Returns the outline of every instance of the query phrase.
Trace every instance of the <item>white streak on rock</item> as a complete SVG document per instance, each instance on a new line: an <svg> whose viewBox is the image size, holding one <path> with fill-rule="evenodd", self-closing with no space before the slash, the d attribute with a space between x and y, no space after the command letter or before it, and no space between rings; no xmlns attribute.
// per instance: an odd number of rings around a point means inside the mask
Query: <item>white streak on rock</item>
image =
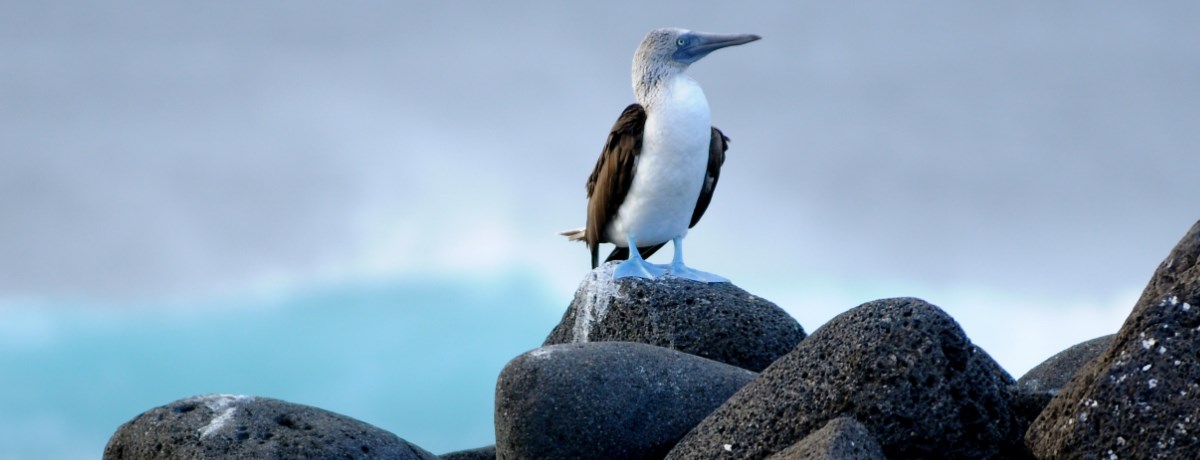
<svg viewBox="0 0 1200 460"><path fill-rule="evenodd" d="M199 429L201 440L219 431L232 419L236 409L236 404L245 401L254 400L252 396L225 394L213 394L195 397L185 401L192 403L202 403L210 410L217 415L205 426Z"/></svg>
<svg viewBox="0 0 1200 460"><path fill-rule="evenodd" d="M612 279L617 262L604 264L592 271L579 287L579 293L583 298L576 313L575 323L573 329L574 343L586 343L589 339L590 331L595 323L601 321L605 316L611 300L618 297L617 283Z"/></svg>

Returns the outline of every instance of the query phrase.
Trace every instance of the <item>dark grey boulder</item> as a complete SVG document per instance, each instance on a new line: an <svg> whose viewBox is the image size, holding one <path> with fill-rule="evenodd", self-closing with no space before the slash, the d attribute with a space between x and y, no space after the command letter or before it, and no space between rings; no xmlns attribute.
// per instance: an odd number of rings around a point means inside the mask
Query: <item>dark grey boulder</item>
<svg viewBox="0 0 1200 460"><path fill-rule="evenodd" d="M1034 392L1047 392L1053 395L1057 394L1066 383L1086 364L1101 355L1112 344L1115 334L1111 334L1077 344L1053 356L1032 369L1016 382Z"/></svg>
<svg viewBox="0 0 1200 460"><path fill-rule="evenodd" d="M1014 423L1018 426L1018 430L1023 433L1031 426L1033 422L1047 406L1053 397L1051 393L1047 391L1036 391L1027 386L1018 384L1007 387L1012 396L1012 405L1015 416ZM1032 458L1032 454L1028 453L1028 458Z"/></svg>
<svg viewBox="0 0 1200 460"><path fill-rule="evenodd" d="M473 449L459 451L443 454L440 457L441 460L492 460L496 459L496 447L493 445L484 447Z"/></svg>
<svg viewBox="0 0 1200 460"><path fill-rule="evenodd" d="M551 345L525 353L506 364L497 383L495 416L497 459L659 459L699 421L755 376L752 372L685 353L638 343L620 342Z"/></svg>
<svg viewBox="0 0 1200 460"><path fill-rule="evenodd" d="M726 458L761 458L782 450L814 432L836 417L852 416L869 429L888 458L952 459L1018 457L1024 452L1007 388L1016 382L983 351L972 344L955 321L942 310L917 298L875 300L837 316L800 343L794 351L776 361L691 431L666 457L672 459Z"/></svg>
<svg viewBox="0 0 1200 460"><path fill-rule="evenodd" d="M791 351L806 335L798 322L775 304L751 294L730 283L703 283L671 277L649 280L630 278L612 281L612 272L617 262L610 262L590 272L577 291L573 300L562 319L545 340L544 345L610 341L638 342L673 349L755 371L762 370L777 358Z"/></svg>
<svg viewBox="0 0 1200 460"><path fill-rule="evenodd" d="M433 460L438 457L384 430L346 416L307 406L261 397L215 394L183 399L145 412L120 427L112 437L104 451L103 458L107 460L128 459L286 459L309 458Z"/></svg>
<svg viewBox="0 0 1200 460"><path fill-rule="evenodd" d="M1088 363L1054 398L1027 432L1029 446L1038 458L1116 458L1125 459L1200 458L1200 222L1197 222L1158 267L1130 315L1116 335L1111 346L1098 358Z"/></svg>
<svg viewBox="0 0 1200 460"><path fill-rule="evenodd" d="M851 417L840 417L830 421L821 429L807 436L799 442L781 452L771 456L766 460L887 460L880 447L866 427Z"/></svg>
<svg viewBox="0 0 1200 460"><path fill-rule="evenodd" d="M1029 371L1017 381L1017 385L1011 387L1017 419L1022 432L1026 431L1064 385L1085 365L1102 354L1112 342L1114 335L1107 335L1075 345L1053 356Z"/></svg>

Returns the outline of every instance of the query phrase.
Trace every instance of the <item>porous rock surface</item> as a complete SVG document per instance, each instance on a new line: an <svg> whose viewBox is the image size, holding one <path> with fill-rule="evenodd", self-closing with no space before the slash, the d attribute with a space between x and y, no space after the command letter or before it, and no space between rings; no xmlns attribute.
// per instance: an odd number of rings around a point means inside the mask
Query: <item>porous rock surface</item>
<svg viewBox="0 0 1200 460"><path fill-rule="evenodd" d="M942 310L916 298L897 298L869 302L837 316L800 343L795 350L775 362L692 430L666 457L670 459L729 458L759 459L785 449L838 417L852 416L869 429L888 458L957 459L1019 457L1025 453L1007 389L1016 382L984 352L969 341L957 323Z"/></svg>
<svg viewBox="0 0 1200 460"><path fill-rule="evenodd" d="M656 280L629 278L613 281L612 272L617 262L609 262L592 271L581 284L562 319L545 340L544 345L609 341L637 342L673 349L755 371L762 370L779 357L791 351L806 335L798 322L777 305L747 292L730 283L704 283L667 276Z"/></svg>
<svg viewBox="0 0 1200 460"><path fill-rule="evenodd" d="M1070 459L1127 459L1200 458L1200 222L1197 222L1158 267L1130 315L1116 335L1111 346L1097 359L1090 362L1057 395L1029 429L1027 435L1029 447L1039 458Z"/></svg>
<svg viewBox="0 0 1200 460"><path fill-rule="evenodd" d="M1053 398L1070 379L1085 365L1102 354L1112 342L1115 335L1111 334L1077 344L1053 356L1029 371L1017 380L1017 384L1009 388L1013 395L1015 410L1018 416L1018 422L1023 432L1028 429Z"/></svg>
<svg viewBox="0 0 1200 460"><path fill-rule="evenodd" d="M830 421L821 429L807 436L799 442L781 452L771 456L766 460L886 460L880 447L866 427L851 417L840 417Z"/></svg>
<svg viewBox="0 0 1200 460"><path fill-rule="evenodd" d="M106 447L103 456L105 460L132 459L287 459L310 458L432 460L436 456L388 432L355 419L316 408L273 399L240 395L214 394L183 399L145 412L118 428Z"/></svg>
<svg viewBox="0 0 1200 460"><path fill-rule="evenodd" d="M472 449L457 451L440 455L440 460L494 460L496 457L496 449L494 445Z"/></svg>
<svg viewBox="0 0 1200 460"><path fill-rule="evenodd" d="M598 342L592 343L551 345L528 352L512 360L502 371L497 384L495 417L496 429L496 457L502 460L531 459L639 459L662 458L678 440L710 412L756 376L747 370L665 348L631 342Z"/></svg>
<svg viewBox="0 0 1200 460"><path fill-rule="evenodd" d="M1016 381L1034 392L1047 392L1053 395L1057 394L1066 383L1085 365L1102 354L1112 344L1115 334L1111 334L1083 342L1073 346L1055 355L1033 368Z"/></svg>

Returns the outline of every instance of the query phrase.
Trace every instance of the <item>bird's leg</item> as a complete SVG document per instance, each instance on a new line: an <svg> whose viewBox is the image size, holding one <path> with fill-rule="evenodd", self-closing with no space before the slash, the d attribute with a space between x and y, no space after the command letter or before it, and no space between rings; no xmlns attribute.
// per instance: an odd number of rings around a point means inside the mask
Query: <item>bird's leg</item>
<svg viewBox="0 0 1200 460"><path fill-rule="evenodd" d="M674 255L673 259L667 271L669 275L681 278L708 283L730 282L729 280L723 277L691 268L684 265L682 251L682 236L678 236L673 239Z"/></svg>
<svg viewBox="0 0 1200 460"><path fill-rule="evenodd" d="M640 254L632 236L628 237L629 251L629 256L627 260L618 264L614 271L613 280L629 277L634 277L648 279L653 279L663 275L666 271L664 268L650 264L644 260Z"/></svg>

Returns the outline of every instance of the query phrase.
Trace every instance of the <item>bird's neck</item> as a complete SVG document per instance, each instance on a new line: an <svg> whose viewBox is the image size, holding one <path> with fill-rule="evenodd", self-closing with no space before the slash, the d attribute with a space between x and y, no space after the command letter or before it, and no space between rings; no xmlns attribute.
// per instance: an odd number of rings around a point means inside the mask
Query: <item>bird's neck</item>
<svg viewBox="0 0 1200 460"><path fill-rule="evenodd" d="M680 79L692 80L684 74L686 66L675 63L666 63L654 60L641 55L641 49L635 58L632 71L632 80L635 97L640 104L648 110L652 107L661 103L672 86Z"/></svg>
<svg viewBox="0 0 1200 460"><path fill-rule="evenodd" d="M660 68L641 72L635 66L634 79L634 92L637 102L642 105L648 113L672 99L672 92L685 88L698 87L698 83L682 72L671 69L664 70Z"/></svg>
<svg viewBox="0 0 1200 460"><path fill-rule="evenodd" d="M683 74L679 74L656 84L637 96L645 111L646 117L643 139L646 148L657 146L671 145L670 150L680 149L684 152L707 151L710 138L711 115L707 99L700 85L694 80Z"/></svg>

